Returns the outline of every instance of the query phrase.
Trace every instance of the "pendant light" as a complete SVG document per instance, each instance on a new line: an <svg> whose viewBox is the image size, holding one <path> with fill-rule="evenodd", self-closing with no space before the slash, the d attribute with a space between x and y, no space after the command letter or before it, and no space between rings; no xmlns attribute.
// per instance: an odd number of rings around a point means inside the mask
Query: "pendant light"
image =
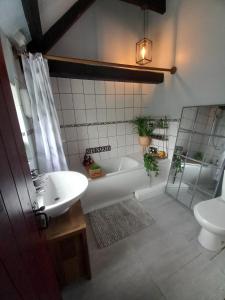
<svg viewBox="0 0 225 300"><path fill-rule="evenodd" d="M144 38L136 43L136 63L142 65L144 65L150 63L152 60L152 41L147 38L146 37L146 25L147 27L146 21L147 23L146 19L148 19L148 14L146 17L147 12L144 8L143 11L144 17L143 15L144 23L143 25L144 29Z"/></svg>

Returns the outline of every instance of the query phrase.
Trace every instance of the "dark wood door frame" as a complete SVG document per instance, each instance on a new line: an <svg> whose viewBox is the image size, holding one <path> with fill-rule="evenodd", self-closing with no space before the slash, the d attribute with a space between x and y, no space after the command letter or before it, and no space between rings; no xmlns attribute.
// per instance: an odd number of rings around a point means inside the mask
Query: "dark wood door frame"
<svg viewBox="0 0 225 300"><path fill-rule="evenodd" d="M1 202L2 212L0 217L0 221L3 222L0 227L0 262L6 266L9 275L12 276L12 280L17 287L21 295L21 299L26 299L57 300L61 298L52 265L50 260L45 241L38 231L35 218L32 209L32 203L35 198L35 193L30 174L25 150L19 125L4 58L2 48L0 43L0 143L0 157L1 161L0 188ZM18 272L23 273L19 278L22 281L16 283L15 276ZM10 262L14 257L18 258L11 267ZM0 291L5 289L0 281ZM14 249L14 254L9 250Z"/></svg>

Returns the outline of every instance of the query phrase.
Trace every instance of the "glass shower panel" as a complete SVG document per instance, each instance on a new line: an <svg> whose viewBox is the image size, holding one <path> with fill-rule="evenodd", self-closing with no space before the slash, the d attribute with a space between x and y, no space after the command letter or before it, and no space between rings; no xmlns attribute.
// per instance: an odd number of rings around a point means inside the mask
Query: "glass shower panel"
<svg viewBox="0 0 225 300"><path fill-rule="evenodd" d="M202 106L204 107L199 107L198 110L197 116L195 121L194 130L196 132L198 132L204 134L211 134L215 121L217 109L217 106Z"/></svg>
<svg viewBox="0 0 225 300"><path fill-rule="evenodd" d="M202 161L204 157L205 148L207 147L208 139L209 139L208 136L205 136L197 133L193 133L190 140L189 148L187 154L188 157L195 160L200 161Z"/></svg>
<svg viewBox="0 0 225 300"><path fill-rule="evenodd" d="M202 201L210 200L210 199L214 198L214 195L205 193L201 191L197 190L196 190L193 198L189 208L193 209L195 205Z"/></svg>
<svg viewBox="0 0 225 300"><path fill-rule="evenodd" d="M180 154L181 154L185 156L186 156L188 150L190 138L191 138L191 133L189 132L187 132L180 130L178 133L176 142L175 151L178 150Z"/></svg>
<svg viewBox="0 0 225 300"><path fill-rule="evenodd" d="M197 114L198 107L184 107L182 113L180 124L180 128L187 130L192 130L194 125Z"/></svg>
<svg viewBox="0 0 225 300"><path fill-rule="evenodd" d="M166 192L174 198L192 210L194 205L201 201L210 199L221 194L221 180L223 172L225 168L225 105L212 106L185 107L182 112L180 124L178 131L173 158L166 188Z"/></svg>
<svg viewBox="0 0 225 300"><path fill-rule="evenodd" d="M221 175L222 169L210 164L203 164L201 170L198 182L198 189L204 191L209 194L214 194L216 190Z"/></svg>

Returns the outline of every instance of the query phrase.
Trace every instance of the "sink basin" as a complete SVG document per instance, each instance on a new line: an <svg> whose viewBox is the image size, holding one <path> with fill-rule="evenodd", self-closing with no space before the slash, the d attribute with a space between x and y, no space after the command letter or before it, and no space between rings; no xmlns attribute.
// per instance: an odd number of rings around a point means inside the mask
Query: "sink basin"
<svg viewBox="0 0 225 300"><path fill-rule="evenodd" d="M62 214L66 212L74 203L80 199L86 190L88 186L88 179L82 174L77 172L69 171L56 171L58 172L53 172L45 174L44 184L43 189L44 191L38 195L37 203L38 202L38 207L45 206L44 212L50 217L54 217Z"/></svg>

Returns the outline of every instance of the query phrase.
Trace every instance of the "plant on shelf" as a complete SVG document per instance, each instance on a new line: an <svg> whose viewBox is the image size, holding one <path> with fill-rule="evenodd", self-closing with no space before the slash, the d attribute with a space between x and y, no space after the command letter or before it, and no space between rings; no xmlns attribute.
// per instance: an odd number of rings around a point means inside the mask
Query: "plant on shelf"
<svg viewBox="0 0 225 300"><path fill-rule="evenodd" d="M194 159L201 161L203 160L203 156L202 152L196 152L194 156Z"/></svg>
<svg viewBox="0 0 225 300"><path fill-rule="evenodd" d="M158 176L159 174L159 169L158 162L155 156L154 156L150 153L145 153L144 156L144 166L147 172L148 176L150 176L152 171L153 172L155 173L155 176Z"/></svg>
<svg viewBox="0 0 225 300"><path fill-rule="evenodd" d="M173 166L173 167L175 170L176 174L179 173L181 173L183 171L182 162L181 155L178 153L174 153Z"/></svg>
<svg viewBox="0 0 225 300"><path fill-rule="evenodd" d="M160 119L157 121L157 125L156 125L158 128L165 129L169 127L168 120L166 116L165 117Z"/></svg>
<svg viewBox="0 0 225 300"><path fill-rule="evenodd" d="M151 118L146 116L140 116L138 117L137 117L133 120L131 122L133 125L139 136L139 144L145 148L150 145L151 141L151 136L155 127L154 126L153 122L151 122Z"/></svg>

